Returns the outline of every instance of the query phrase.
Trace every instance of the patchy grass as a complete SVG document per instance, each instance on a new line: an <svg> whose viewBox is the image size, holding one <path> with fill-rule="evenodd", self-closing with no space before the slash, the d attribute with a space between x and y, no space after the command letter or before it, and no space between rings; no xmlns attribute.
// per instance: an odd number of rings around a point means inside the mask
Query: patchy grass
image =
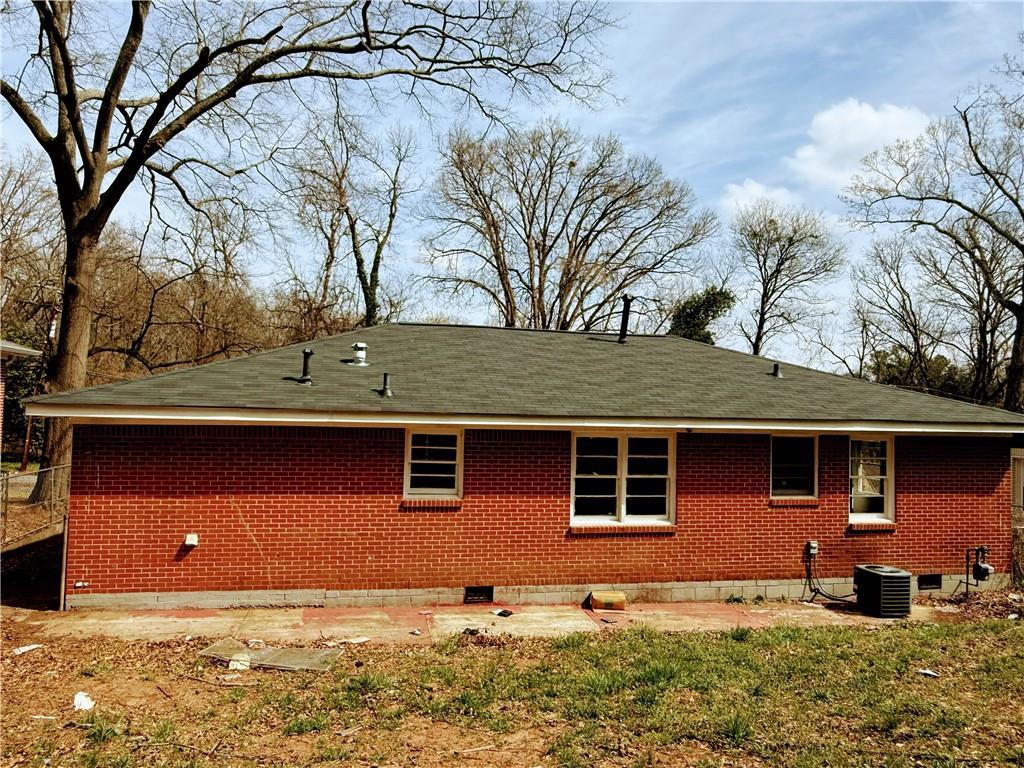
<svg viewBox="0 0 1024 768"><path fill-rule="evenodd" d="M4 762L34 765L164 765L168 766L335 765L712 766L1024 766L1024 626L1010 621L926 626L751 630L708 634L665 634L641 627L612 633L570 635L549 641L455 638L427 647L352 647L330 674L248 672L244 678L252 687L226 689L195 683L197 644L156 644L144 648L136 667L127 645L103 640L86 658L74 659L74 642L60 649L62 665L56 679L18 678L16 664L5 669ZM120 708L113 694L97 695L102 709L73 728L26 718L43 710L49 690L66 706L67 692L101 678L110 687L144 671L164 691L132 709ZM80 676L84 663L115 657L121 660L90 680ZM917 674L925 666L941 673L937 679Z"/></svg>

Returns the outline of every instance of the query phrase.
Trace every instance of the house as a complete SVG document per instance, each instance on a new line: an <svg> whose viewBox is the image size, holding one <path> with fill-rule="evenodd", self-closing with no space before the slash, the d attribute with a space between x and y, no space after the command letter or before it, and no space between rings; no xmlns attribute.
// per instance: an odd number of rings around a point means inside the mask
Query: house
<svg viewBox="0 0 1024 768"><path fill-rule="evenodd" d="M256 605L398 605L461 602L466 591L508 602L571 602L600 585L622 588L635 600L717 599L735 595L799 596L805 587L807 542L817 542L816 575L836 592L850 582L855 563L876 562L907 568L926 585L951 590L963 576L965 548L985 545L1000 576L1010 562L1011 454L1024 430L1024 416L793 366L673 337L541 331L395 323L140 380L45 396L29 401L30 414L71 418L75 426L66 569L66 606L157 607Z"/></svg>
<svg viewBox="0 0 1024 768"><path fill-rule="evenodd" d="M25 357L40 357L40 351L0 338L0 444L2 444L2 428L6 397L6 372L8 363L13 359Z"/></svg>

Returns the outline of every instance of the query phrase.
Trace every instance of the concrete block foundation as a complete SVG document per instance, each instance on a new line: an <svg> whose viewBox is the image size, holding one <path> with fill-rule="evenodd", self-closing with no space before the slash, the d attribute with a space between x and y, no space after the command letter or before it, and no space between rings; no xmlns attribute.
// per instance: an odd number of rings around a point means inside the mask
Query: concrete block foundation
<svg viewBox="0 0 1024 768"><path fill-rule="evenodd" d="M96 593L67 594L66 608L157 609L307 606L312 607L399 607L455 605L463 603L463 589L450 587L416 589L332 590L321 589L179 592ZM562 605L581 604L593 590L621 589L632 603L707 601L715 602L738 598L749 601L762 597L766 600L796 600L809 598L811 593L803 579L772 579L698 582L670 582L617 584L495 586L494 603L517 605ZM854 592L851 578L825 578L819 580L824 589L835 595L846 595ZM944 574L941 589L928 591L933 594L950 594L960 586L963 576L959 574ZM998 574L981 585L982 589L1006 587L1010 582L1010 574ZM912 593L917 594L917 582L912 579Z"/></svg>

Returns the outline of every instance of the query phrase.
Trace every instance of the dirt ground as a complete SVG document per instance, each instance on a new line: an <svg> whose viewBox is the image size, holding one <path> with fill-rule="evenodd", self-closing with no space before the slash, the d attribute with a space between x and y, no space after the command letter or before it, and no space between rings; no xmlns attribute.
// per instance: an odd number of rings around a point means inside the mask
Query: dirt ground
<svg viewBox="0 0 1024 768"><path fill-rule="evenodd" d="M585 766L889 766L1024 766L1024 624L1015 621L975 622L953 604L940 624L907 623L745 627L707 633L665 632L646 627L545 638L456 635L427 644L370 643L340 646L342 655L329 673L230 670L197 654L220 637L188 637L155 641L39 633L38 612L4 607L1 631L2 765L111 767L315 766L496 766L581 768ZM81 690L97 702L91 712L74 711L71 700ZM44 647L15 655L15 648L40 641ZM302 645L324 647L331 641L306 641Z"/></svg>

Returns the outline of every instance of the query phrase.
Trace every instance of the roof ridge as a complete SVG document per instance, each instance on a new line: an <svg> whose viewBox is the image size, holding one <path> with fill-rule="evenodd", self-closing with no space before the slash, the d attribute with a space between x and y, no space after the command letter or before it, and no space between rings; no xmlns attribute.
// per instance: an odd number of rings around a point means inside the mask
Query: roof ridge
<svg viewBox="0 0 1024 768"><path fill-rule="evenodd" d="M482 324L409 322L402 321L385 324L376 327L392 326L452 328L482 330L512 332L544 333L583 336L589 335L618 336L618 331L579 330L497 326ZM627 338L663 338L668 334L646 333L635 333L631 332L627 334Z"/></svg>

